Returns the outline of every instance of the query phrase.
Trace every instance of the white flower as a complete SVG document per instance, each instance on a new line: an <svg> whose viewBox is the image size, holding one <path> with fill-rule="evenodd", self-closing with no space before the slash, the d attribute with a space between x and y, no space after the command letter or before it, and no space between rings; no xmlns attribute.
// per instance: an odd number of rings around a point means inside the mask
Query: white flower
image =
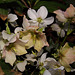
<svg viewBox="0 0 75 75"><path fill-rule="evenodd" d="M43 74L44 75L53 75L47 70L45 70Z"/></svg>
<svg viewBox="0 0 75 75"><path fill-rule="evenodd" d="M9 34L7 34L7 33L4 29L2 32L2 36L4 40L7 40L11 43L15 42L16 40L19 36L13 33Z"/></svg>
<svg viewBox="0 0 75 75"><path fill-rule="evenodd" d="M1 41L0 39L0 50L2 50L4 48L5 44L2 39Z"/></svg>
<svg viewBox="0 0 75 75"><path fill-rule="evenodd" d="M17 67L22 73L25 69L26 64L27 66L27 61L25 59L23 62L17 63Z"/></svg>
<svg viewBox="0 0 75 75"><path fill-rule="evenodd" d="M13 14L9 14L7 18L9 22L13 22L18 19L17 15Z"/></svg>
<svg viewBox="0 0 75 75"><path fill-rule="evenodd" d="M6 51L5 62L8 63L13 66L13 65L16 60L16 56L14 52L10 51Z"/></svg>
<svg viewBox="0 0 75 75"><path fill-rule="evenodd" d="M37 22L33 22L28 20L24 14L23 20L22 27L23 25L23 30L35 29L35 30L39 28L38 25L38 23Z"/></svg>
<svg viewBox="0 0 75 75"><path fill-rule="evenodd" d="M46 27L46 26L51 24L52 22L53 24L54 18L55 17L52 17L46 18L48 14L48 12L45 6L41 6L38 10L37 12L33 9L29 8L27 13L28 13L29 18L32 19L33 22L38 22L39 27Z"/></svg>
<svg viewBox="0 0 75 75"><path fill-rule="evenodd" d="M56 31L58 36L64 37L65 35L65 31L58 26L57 24L53 24L51 27L53 31Z"/></svg>

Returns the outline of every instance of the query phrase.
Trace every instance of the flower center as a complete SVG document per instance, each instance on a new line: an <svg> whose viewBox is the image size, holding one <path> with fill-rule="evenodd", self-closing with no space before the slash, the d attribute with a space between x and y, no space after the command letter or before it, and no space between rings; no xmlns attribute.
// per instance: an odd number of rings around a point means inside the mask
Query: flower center
<svg viewBox="0 0 75 75"><path fill-rule="evenodd" d="M37 17L37 22L41 23L42 21L43 20L39 17L38 19Z"/></svg>

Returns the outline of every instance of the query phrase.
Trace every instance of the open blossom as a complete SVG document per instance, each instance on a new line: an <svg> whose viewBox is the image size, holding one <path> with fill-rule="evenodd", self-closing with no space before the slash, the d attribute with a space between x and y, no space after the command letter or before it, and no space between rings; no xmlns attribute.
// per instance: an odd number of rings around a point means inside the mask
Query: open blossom
<svg viewBox="0 0 75 75"><path fill-rule="evenodd" d="M60 10L57 10L53 12L56 14L56 18L60 21L62 22L66 22L67 20L64 15L64 11Z"/></svg>
<svg viewBox="0 0 75 75"><path fill-rule="evenodd" d="M49 25L54 22L54 17L52 17L46 18L48 14L48 12L45 6L41 6L38 10L37 12L33 9L29 8L27 13L28 13L29 18L33 20L30 21L35 22L37 22L39 27L47 27L45 26Z"/></svg>
<svg viewBox="0 0 75 75"><path fill-rule="evenodd" d="M40 59L38 60L37 65L40 65L40 69L45 68L45 70L43 74L44 75L55 75L55 74L57 75L62 74L60 75L65 75L63 74L62 73L64 69L63 65L62 67L54 58L47 57L46 59L47 53L43 53ZM58 72L58 73L57 74L57 72Z"/></svg>
<svg viewBox="0 0 75 75"><path fill-rule="evenodd" d="M67 72L70 72L71 70L71 68L70 63L71 65L74 61L75 63L75 47L71 48L68 44L67 42L60 50L59 56L60 56L59 60L60 64L64 66Z"/></svg>
<svg viewBox="0 0 75 75"><path fill-rule="evenodd" d="M28 40L25 45L26 49L28 49L34 46L34 50L35 48L38 52L45 46L49 46L47 41L46 38L45 34L41 32L33 30L29 30L25 31L21 31L20 34L20 38L23 40Z"/></svg>
<svg viewBox="0 0 75 75"><path fill-rule="evenodd" d="M3 48L2 57L6 58L5 59L5 62L8 63L13 66L13 65L16 60L16 55L20 56L21 55L28 53L27 52L25 48L25 41L23 41L19 39L19 35L16 33L17 34L11 33L12 34L7 34L6 31L3 31L2 34L4 40L9 40L5 43L7 44L4 44ZM5 37L4 38L4 36L5 36ZM9 56L10 56L10 57L9 58Z"/></svg>
<svg viewBox="0 0 75 75"><path fill-rule="evenodd" d="M56 13L56 18L61 22L65 22L69 19L71 19L74 24L75 20L75 7L71 4L70 3L70 7L67 8L66 11L63 11L59 9L59 10L54 11L55 15Z"/></svg>

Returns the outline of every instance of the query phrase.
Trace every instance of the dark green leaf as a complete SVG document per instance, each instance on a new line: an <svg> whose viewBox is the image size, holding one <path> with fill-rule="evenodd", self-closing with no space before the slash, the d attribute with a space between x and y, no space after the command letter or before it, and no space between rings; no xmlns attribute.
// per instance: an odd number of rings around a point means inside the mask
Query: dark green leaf
<svg viewBox="0 0 75 75"><path fill-rule="evenodd" d="M0 3L5 3L17 1L18 0L0 0Z"/></svg>
<svg viewBox="0 0 75 75"><path fill-rule="evenodd" d="M10 72L12 68L9 64L5 63L5 61L4 60L0 60L0 65L5 74L6 75L11 75L8 73L13 73L11 72Z"/></svg>
<svg viewBox="0 0 75 75"><path fill-rule="evenodd" d="M58 9L66 9L66 5L64 5L60 3L52 1L39 1L34 7L34 9L37 9L42 6L46 6L46 7L50 13L51 12L52 12Z"/></svg>
<svg viewBox="0 0 75 75"><path fill-rule="evenodd" d="M8 10L1 8L0 9L0 15L8 15Z"/></svg>
<svg viewBox="0 0 75 75"><path fill-rule="evenodd" d="M71 4L73 4L75 7L75 0L62 0L69 6Z"/></svg>

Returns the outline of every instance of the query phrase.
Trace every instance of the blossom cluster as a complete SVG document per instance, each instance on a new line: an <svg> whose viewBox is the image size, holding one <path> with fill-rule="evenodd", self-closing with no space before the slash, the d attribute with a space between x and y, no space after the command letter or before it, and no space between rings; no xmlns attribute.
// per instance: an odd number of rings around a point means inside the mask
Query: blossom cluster
<svg viewBox="0 0 75 75"><path fill-rule="evenodd" d="M56 18L55 21L56 21L54 24L54 18L53 16L46 18L48 14L48 11L46 7L45 6L41 6L37 11L37 12L33 9L29 8L27 12L28 16L30 19L29 21L24 14L23 18L22 27L19 27L19 26L15 28L14 32L11 32L11 31L8 24L10 23L14 28L15 26L15 22L17 25L16 20L19 18L14 14L10 13L8 16L6 26L6 30L3 30L0 35L0 52L1 56L0 58L5 60L5 63L9 63L13 68L14 70L18 69L20 72L24 72L26 70L26 66L29 65L35 66L36 68L34 69L39 69L40 72L39 73L43 75L56 75L54 74L61 75L65 75L65 69L68 72L72 71L74 69L69 65L72 64L74 61L75 63L75 45L74 47L70 47L67 41L64 46L61 46L61 47L57 49L57 57L55 58L47 56L48 53L49 52L44 50L44 46L48 46L49 48L50 44L47 41L47 40L46 36L44 32L47 25L51 25L50 26L54 32L55 31L56 31L58 36L62 38L63 36L64 38L66 34L67 36L73 31L75 26L74 27L75 21L75 7L71 4L69 8L67 8L65 12L61 10L57 10L52 13L54 13L56 14ZM72 23L72 27L71 25ZM35 63L36 61L36 65Z"/></svg>

